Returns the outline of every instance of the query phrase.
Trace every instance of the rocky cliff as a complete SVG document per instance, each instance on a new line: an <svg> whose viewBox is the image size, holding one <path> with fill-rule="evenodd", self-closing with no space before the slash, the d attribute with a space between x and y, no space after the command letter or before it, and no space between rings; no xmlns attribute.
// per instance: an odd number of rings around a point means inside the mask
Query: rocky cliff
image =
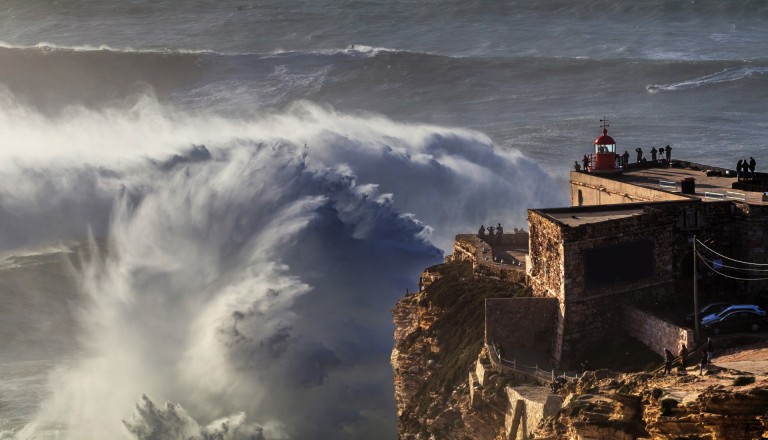
<svg viewBox="0 0 768 440"><path fill-rule="evenodd" d="M556 417L546 420L532 438L538 439L609 440L655 439L672 440L740 440L768 438L768 379L747 373L713 366L703 375L699 375L696 368L691 368L686 375L653 373L618 374L603 370L586 373L580 380L570 383L561 393L566 396L562 409Z"/></svg>
<svg viewBox="0 0 768 440"><path fill-rule="evenodd" d="M495 438L503 431L505 404L502 378L487 387L487 399L475 401L475 409L470 400L468 373L479 357L483 348L484 300L488 297L505 297L526 295L527 291L522 287L486 278L475 278L469 262L454 262L428 268L422 277L422 291L408 295L399 301L393 311L395 326L395 344L391 359L394 372L395 394L398 410L400 439L458 439Z"/></svg>
<svg viewBox="0 0 768 440"><path fill-rule="evenodd" d="M457 261L428 268L422 277L422 290L402 298L393 310L395 346L392 355L400 439L496 439L519 438L586 440L631 439L739 440L768 438L768 350L741 350L741 363L732 363L719 352L712 367L701 376L696 368L689 368L687 374L664 375L659 372L617 373L605 370L587 372L579 380L571 380L559 391L563 404L556 416L542 420L537 429L518 432L517 436L511 437L510 423L515 405L510 399L519 383L499 372L487 370L480 386L473 374L481 365L486 365L487 351L483 346L484 316L484 300L490 297L526 296L529 292L524 287L478 275L470 263Z"/></svg>

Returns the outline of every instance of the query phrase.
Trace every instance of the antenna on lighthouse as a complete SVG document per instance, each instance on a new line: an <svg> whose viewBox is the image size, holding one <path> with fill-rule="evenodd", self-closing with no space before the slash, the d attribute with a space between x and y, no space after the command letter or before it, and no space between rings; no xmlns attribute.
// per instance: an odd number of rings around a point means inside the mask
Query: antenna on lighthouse
<svg viewBox="0 0 768 440"><path fill-rule="evenodd" d="M605 117L602 118L604 119L600 119L601 124L602 123L601 127L604 129L605 129L609 126L608 121L609 120Z"/></svg>

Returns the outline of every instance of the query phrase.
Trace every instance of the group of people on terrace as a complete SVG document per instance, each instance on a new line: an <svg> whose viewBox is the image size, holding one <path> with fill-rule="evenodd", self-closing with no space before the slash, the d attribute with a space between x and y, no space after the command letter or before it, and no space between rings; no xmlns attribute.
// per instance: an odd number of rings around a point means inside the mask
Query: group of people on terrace
<svg viewBox="0 0 768 440"><path fill-rule="evenodd" d="M477 236L481 239L489 242L497 243L501 243L504 231L501 223L498 223L497 227L490 226L486 228L482 224L479 229ZM488 238L488 240L485 239Z"/></svg>
<svg viewBox="0 0 768 440"><path fill-rule="evenodd" d="M671 153L672 149L670 145L666 145L666 147L652 147L650 151L652 163L658 163L666 160L667 163L671 163ZM627 150L622 154L615 153L616 168L626 168L629 163L630 155ZM579 171L584 170L585 172L589 170L592 164L589 156L585 154L582 159L582 163L580 164L576 161L574 161L574 170ZM643 149L639 147L635 149L636 155L636 163L647 163L648 161L643 156Z"/></svg>
<svg viewBox="0 0 768 440"><path fill-rule="evenodd" d="M654 146L650 149L651 158L651 162L655 163L666 160L667 162L671 162L671 153L672 149L669 144L664 147L659 147L658 149ZM642 163L648 161L643 156L643 149L639 147L635 149L636 155L636 163ZM628 161L629 155L626 150L623 156L623 162L625 166Z"/></svg>
<svg viewBox="0 0 768 440"><path fill-rule="evenodd" d="M708 338L703 348L701 360L699 364L699 375L703 374L704 369L708 367L712 359L714 350L711 338ZM678 366L678 371L682 374L687 374L687 365L689 353L686 342L681 340L678 352L678 356L680 360L680 364ZM675 360L675 356L668 348L664 348L665 357L664 374L670 374Z"/></svg>
<svg viewBox="0 0 768 440"><path fill-rule="evenodd" d="M737 179L739 181L754 180L755 175L756 160L751 156L749 161L745 160L739 160L736 165Z"/></svg>

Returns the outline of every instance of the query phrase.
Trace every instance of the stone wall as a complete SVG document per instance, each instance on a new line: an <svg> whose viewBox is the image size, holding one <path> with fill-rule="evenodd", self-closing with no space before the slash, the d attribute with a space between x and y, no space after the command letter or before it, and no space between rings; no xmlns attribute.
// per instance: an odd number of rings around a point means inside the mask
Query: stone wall
<svg viewBox="0 0 768 440"><path fill-rule="evenodd" d="M695 346L694 335L693 330L676 325L630 305L625 304L622 306L623 328L633 337L643 343L651 349L662 356L664 355L664 348L668 348L676 355L681 342L685 342L691 351Z"/></svg>
<svg viewBox="0 0 768 440"><path fill-rule="evenodd" d="M452 254L446 257L446 261L468 261L472 263L473 271L475 276L499 279L510 283L527 284L527 279L524 271L521 267L509 264L497 263L493 261L493 247L475 234L461 234L456 236L454 243L454 249ZM502 245L507 246L516 245L527 248L528 240L528 233L521 232L509 234L503 234Z"/></svg>
<svg viewBox="0 0 768 440"><path fill-rule="evenodd" d="M495 343L502 347L504 358L522 360L534 363L538 361L547 363L551 357L550 348L554 336L555 326L557 321L558 303L555 298L488 298L485 303L485 317L486 321L485 338L487 344Z"/></svg>
<svg viewBox="0 0 768 440"><path fill-rule="evenodd" d="M564 242L563 247L564 257L564 289L568 294L566 303L631 290L636 290L653 285L671 283L674 278L673 247L675 231L658 211L646 211L643 215L639 215L583 225L575 228L567 227L563 229ZM595 249L604 248L624 243L629 243L649 239L653 241L654 264L653 275L647 278L625 282L589 287L585 279L586 268L585 259L586 252Z"/></svg>
<svg viewBox="0 0 768 440"><path fill-rule="evenodd" d="M530 234L529 247L529 253L526 263L526 268L534 295L546 297L555 297L562 300L564 292L564 275L563 270L564 266L563 257L564 259L562 230L559 225L537 211L528 210L528 218Z"/></svg>
<svg viewBox="0 0 768 440"><path fill-rule="evenodd" d="M506 392L508 401L505 422L505 432L507 440L524 440L529 439L541 421L548 417L555 417L562 406L563 400L559 395L550 393L546 387L531 387L520 386L516 387L507 387Z"/></svg>
<svg viewBox="0 0 768 440"><path fill-rule="evenodd" d="M621 304L631 304L643 307L651 307L688 301L692 272L692 237L710 241L715 248L729 255L749 255L752 251L756 258L765 247L759 239L765 232L764 221L768 216L755 210L741 209L731 201L702 203L699 199L682 202L663 202L643 207L642 214L571 226L558 222L554 216L566 213L576 215L583 211L592 213L603 209L612 213L622 209L637 210L639 205L568 208L529 211L530 231L529 281L535 295L556 297L561 302L552 350L553 356L560 365L568 365L579 358L585 342L620 328L621 322ZM642 278L601 285L586 282L586 254L592 250L651 239L653 251L653 274ZM744 237L754 237L752 241L744 240Z"/></svg>
<svg viewBox="0 0 768 440"><path fill-rule="evenodd" d="M587 173L572 171L570 175L571 206L579 206L600 205L626 203L659 201L688 200L687 196L662 190L643 187L606 178L599 175L591 175Z"/></svg>

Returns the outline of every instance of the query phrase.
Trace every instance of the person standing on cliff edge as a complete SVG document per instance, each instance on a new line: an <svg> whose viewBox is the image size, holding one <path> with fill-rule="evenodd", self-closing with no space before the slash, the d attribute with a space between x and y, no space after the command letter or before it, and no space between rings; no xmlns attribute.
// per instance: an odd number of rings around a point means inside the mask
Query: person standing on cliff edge
<svg viewBox="0 0 768 440"><path fill-rule="evenodd" d="M500 244L501 244L503 236L503 228L501 224L499 222L496 229L496 242Z"/></svg>
<svg viewBox="0 0 768 440"><path fill-rule="evenodd" d="M664 348L665 358L664 373L665 375L671 373L672 364L674 360L674 356L672 352L667 348Z"/></svg>
<svg viewBox="0 0 768 440"><path fill-rule="evenodd" d="M679 369L683 374L686 374L687 361L688 351L686 343L683 341L681 341L681 346L678 355L679 355L681 359L681 363Z"/></svg>
<svg viewBox="0 0 768 440"><path fill-rule="evenodd" d="M670 164L671 166L671 149L670 145L667 145L665 148L666 154L666 158L667 160Z"/></svg>
<svg viewBox="0 0 768 440"><path fill-rule="evenodd" d="M478 231L477 236L482 239L484 238L485 234L485 229L484 225L481 225Z"/></svg>

